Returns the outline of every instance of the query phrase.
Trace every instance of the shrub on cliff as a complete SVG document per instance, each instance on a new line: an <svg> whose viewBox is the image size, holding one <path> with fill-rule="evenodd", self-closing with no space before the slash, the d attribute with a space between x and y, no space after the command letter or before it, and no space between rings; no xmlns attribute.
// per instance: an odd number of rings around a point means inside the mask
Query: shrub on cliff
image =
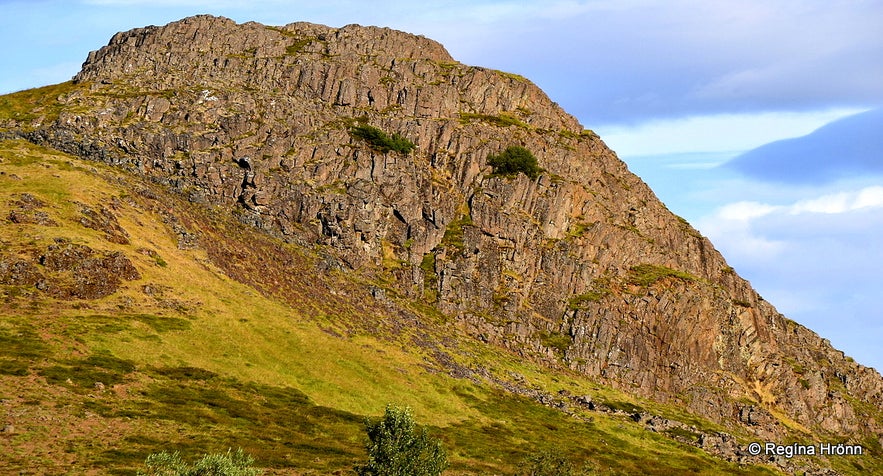
<svg viewBox="0 0 883 476"><path fill-rule="evenodd" d="M366 420L366 428L369 440L366 446L369 456L367 465L356 467L356 472L361 476L438 476L447 466L446 452L438 440L429 436L424 428L417 428L409 410L387 405L384 417L377 421Z"/></svg>
<svg viewBox="0 0 883 476"><path fill-rule="evenodd" d="M492 166L494 175L514 176L519 173L523 173L532 179L537 178L542 171L535 156L530 151L523 147L519 146L510 146L500 153L496 155L492 154L488 156L488 164Z"/></svg>
<svg viewBox="0 0 883 476"><path fill-rule="evenodd" d="M389 135L380 129L366 124L360 124L350 128L350 134L354 137L361 139L368 143L374 149L383 153L394 151L404 154L408 154L417 146L406 138L396 133Z"/></svg>

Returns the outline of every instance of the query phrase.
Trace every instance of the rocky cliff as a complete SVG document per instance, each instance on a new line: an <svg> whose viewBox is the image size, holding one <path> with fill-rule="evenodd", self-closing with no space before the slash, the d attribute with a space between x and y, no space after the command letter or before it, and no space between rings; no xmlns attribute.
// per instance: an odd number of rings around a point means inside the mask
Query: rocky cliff
<svg viewBox="0 0 883 476"><path fill-rule="evenodd" d="M423 300L456 319L458 326L477 339L556 367L567 367L643 397L674 404L726 425L741 425L762 438L783 438L790 434L843 435L878 438L883 422L883 380L876 371L859 365L811 331L782 316L729 267L707 239L667 209L594 133L584 128L527 79L512 74L459 64L435 41L392 30L352 25L337 29L302 22L276 27L200 15L167 25L118 33L105 48L92 52L71 85L57 96L58 109L43 108L24 118L6 120L4 128L31 141L127 169L168 186L195 201L230 211L246 223L293 243L322 250L341 269L382 278L384 292ZM532 151L544 171L537 177L495 175L486 160L513 144ZM405 137L417 146L411 153L383 152L352 132L360 124Z"/></svg>

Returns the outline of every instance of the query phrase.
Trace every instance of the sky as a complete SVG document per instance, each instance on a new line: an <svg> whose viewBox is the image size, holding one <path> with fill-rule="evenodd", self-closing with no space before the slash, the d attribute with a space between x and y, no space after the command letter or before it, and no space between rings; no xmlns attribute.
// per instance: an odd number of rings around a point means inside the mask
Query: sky
<svg viewBox="0 0 883 476"><path fill-rule="evenodd" d="M883 292L883 169L880 147L868 138L859 158L843 156L843 134L824 133L834 127L841 132L859 122L883 138L883 125L874 111L883 105L883 0L664 0L485 0L402 1L302 1L146 0L18 1L0 0L0 94L66 80L76 73L89 51L103 47L115 32L152 24L159 25L201 12L275 25L305 20L337 27L352 23L392 27L438 40L460 62L518 73L532 80L587 128L595 130L674 212L684 217L711 239L730 264L782 313L816 331L861 363L883 370L883 307L876 302Z"/></svg>

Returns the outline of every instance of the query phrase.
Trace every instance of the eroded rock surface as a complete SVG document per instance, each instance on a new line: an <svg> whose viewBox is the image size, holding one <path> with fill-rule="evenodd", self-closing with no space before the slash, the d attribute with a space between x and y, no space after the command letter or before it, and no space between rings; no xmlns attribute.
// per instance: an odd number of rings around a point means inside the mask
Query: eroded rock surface
<svg viewBox="0 0 883 476"><path fill-rule="evenodd" d="M740 425L762 437L781 437L791 426L841 434L880 433L883 381L877 372L853 362L813 332L783 317L730 268L708 240L678 217L672 214L593 132L587 131L524 77L456 63L438 42L383 28L349 26L338 29L300 22L277 28L202 15L159 27L142 28L115 35L108 46L91 53L74 81L81 86L59 99L65 106L57 119L37 127L22 127L19 133L27 139L143 174L198 201L232 210L242 221L293 242L327 247L330 262L342 270L384 270L398 295L429 302L456 318L463 329L484 341L556 365L564 365L640 395L679 404L716 421ZM544 171L538 178L493 176L486 158L514 144L535 154ZM67 263L102 263L85 269L113 269L118 276L135 276L118 256L94 256L68 243L46 252L42 266L70 269ZM354 124L369 124L415 142L412 154L380 153L349 133ZM4 279L33 280L25 266L10 261L3 270ZM92 220L113 228L101 210L91 210Z"/></svg>

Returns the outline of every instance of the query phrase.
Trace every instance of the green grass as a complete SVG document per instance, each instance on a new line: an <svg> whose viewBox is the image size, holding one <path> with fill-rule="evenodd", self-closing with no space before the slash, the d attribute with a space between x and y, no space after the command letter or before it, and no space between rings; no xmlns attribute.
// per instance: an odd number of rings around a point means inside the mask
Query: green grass
<svg viewBox="0 0 883 476"><path fill-rule="evenodd" d="M599 302L612 291L605 287L599 287L577 295L576 295L569 299L568 303L568 307L573 310L584 309L591 303Z"/></svg>
<svg viewBox="0 0 883 476"><path fill-rule="evenodd" d="M498 75L516 82L525 83L531 83L528 79L521 75L513 73L498 70L494 70Z"/></svg>
<svg viewBox="0 0 883 476"><path fill-rule="evenodd" d="M11 359L27 360L38 359L48 355L52 352L41 338L37 335L35 330L31 324L20 323L21 319L4 319L0 328L0 357Z"/></svg>
<svg viewBox="0 0 883 476"><path fill-rule="evenodd" d="M51 349L39 337L32 325L21 323L17 323L18 319L4 319L0 324L0 375L27 376L31 367L39 360L51 355Z"/></svg>
<svg viewBox="0 0 883 476"><path fill-rule="evenodd" d="M435 270L436 262L436 256L434 252L429 252L424 255L420 264L420 268L423 273L424 297L428 303L433 303L437 301L437 293L438 277Z"/></svg>
<svg viewBox="0 0 883 476"><path fill-rule="evenodd" d="M448 223L441 242L441 246L452 248L457 252L461 253L465 250L464 235L464 228L473 224L468 206L464 203L460 208L460 217Z"/></svg>
<svg viewBox="0 0 883 476"><path fill-rule="evenodd" d="M569 455L576 464L588 463L600 474L638 474L661 475L700 474L777 474L772 471L755 467L744 467L720 462L693 448L656 433L648 432L626 418L581 414L579 418L570 418L556 410L538 405L524 398L493 392L471 393L462 390L459 394L489 418L487 422L463 422L437 434L445 441L452 459L452 469L487 474L514 474L519 468L519 462L539 450L554 447Z"/></svg>
<svg viewBox="0 0 883 476"><path fill-rule="evenodd" d="M588 231L594 228L594 223L589 223L581 221L575 221L568 230L567 235L569 237L579 237L583 235Z"/></svg>
<svg viewBox="0 0 883 476"><path fill-rule="evenodd" d="M537 337L544 346L555 350L557 354L563 356L564 352L571 346L573 342L570 336L559 332L547 331L542 331L537 333Z"/></svg>
<svg viewBox="0 0 883 476"><path fill-rule="evenodd" d="M692 442L697 440L700 435L696 433L686 429L679 427L675 427L667 430L664 432L677 438Z"/></svg>
<svg viewBox="0 0 883 476"><path fill-rule="evenodd" d="M515 126L521 128L529 129L530 126L511 114L503 113L492 115L475 113L459 112L460 123L467 124L476 121L482 122L493 126L502 127L506 127Z"/></svg>
<svg viewBox="0 0 883 476"><path fill-rule="evenodd" d="M41 368L38 372L49 384L67 385L80 391L87 392L92 390L97 382L106 385L114 385L124 382L127 375L135 370L134 362L118 358L106 352L105 353L95 354L83 359L71 359L62 361L58 364Z"/></svg>
<svg viewBox="0 0 883 476"><path fill-rule="evenodd" d="M62 83L25 90L0 96L0 121L7 120L20 121L25 128L30 128L29 123L38 119L45 124L55 120L63 108L70 107L57 100L76 90L84 88L84 85L74 85L71 81Z"/></svg>
<svg viewBox="0 0 883 476"><path fill-rule="evenodd" d="M254 456L261 467L283 468L295 465L300 468L326 471L350 466L363 458L362 449L361 416L317 405L295 388L248 383L189 367L148 368L145 372L151 381L126 400L94 402L87 406L90 410L110 420L129 419L143 423L145 431L135 432L127 438L134 451L130 458L102 453L117 465L132 467L139 464L147 454L164 450L190 455L223 450L229 447L241 447ZM164 439L156 440L164 434Z"/></svg>
<svg viewBox="0 0 883 476"><path fill-rule="evenodd" d="M293 56L297 55L308 45L313 42L314 38L296 38L292 44L286 47L286 55Z"/></svg>
<svg viewBox="0 0 883 476"><path fill-rule="evenodd" d="M631 267L628 277L628 283L640 286L648 286L660 280L667 278L674 278L686 281L695 281L699 278L695 276L685 272L672 269L664 266L649 264L644 264Z"/></svg>

